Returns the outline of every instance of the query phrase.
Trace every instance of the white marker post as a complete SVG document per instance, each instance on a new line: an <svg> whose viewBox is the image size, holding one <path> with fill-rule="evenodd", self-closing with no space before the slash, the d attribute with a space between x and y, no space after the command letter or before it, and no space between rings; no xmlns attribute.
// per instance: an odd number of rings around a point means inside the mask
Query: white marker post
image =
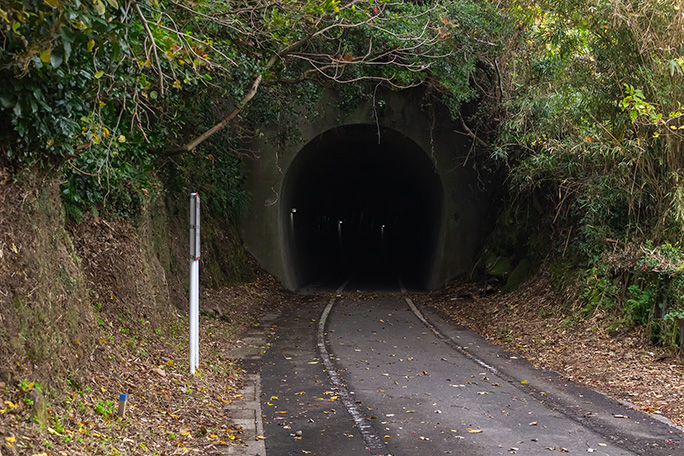
<svg viewBox="0 0 684 456"><path fill-rule="evenodd" d="M191 259L190 264L190 370L191 374L195 375L195 369L199 367L199 271L200 249L200 197L198 193L191 193L190 200L190 255Z"/></svg>

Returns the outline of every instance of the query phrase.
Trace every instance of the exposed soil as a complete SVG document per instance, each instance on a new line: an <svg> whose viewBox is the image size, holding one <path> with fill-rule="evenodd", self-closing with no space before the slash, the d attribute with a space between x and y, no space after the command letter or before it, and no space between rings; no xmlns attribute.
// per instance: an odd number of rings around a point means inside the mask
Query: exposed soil
<svg viewBox="0 0 684 456"><path fill-rule="evenodd" d="M58 182L50 181L34 188L0 186L0 402L0 455L167 455L193 452L210 455L227 445L241 445L241 430L231 425L231 418L225 407L237 398L244 373L238 363L223 354L248 328L256 324L260 315L276 307L290 305L293 297L253 264L254 279L242 285L226 288L202 287L200 326L200 369L195 377L189 374L187 304L187 251L185 225L173 221L160 201L134 226L127 220L106 220L88 215L78 224L66 223L60 203ZM212 284L222 272L213 261L202 258L207 267L202 277ZM119 397L128 393L125 417L118 417ZM218 232L216 242L228 245L230 233ZM215 255L231 256L231 249L218 249Z"/></svg>
<svg viewBox="0 0 684 456"><path fill-rule="evenodd" d="M684 368L680 354L652 346L642 331L636 329L612 335L607 331L613 318L599 311L586 318L580 317L552 291L548 278L543 272L513 293L484 296L482 285L455 283L438 293L415 297L420 301L437 309L457 322L474 330L494 343L501 345L514 354L528 359L537 367L556 371L569 379L633 404L644 412L663 415L679 426L684 426Z"/></svg>

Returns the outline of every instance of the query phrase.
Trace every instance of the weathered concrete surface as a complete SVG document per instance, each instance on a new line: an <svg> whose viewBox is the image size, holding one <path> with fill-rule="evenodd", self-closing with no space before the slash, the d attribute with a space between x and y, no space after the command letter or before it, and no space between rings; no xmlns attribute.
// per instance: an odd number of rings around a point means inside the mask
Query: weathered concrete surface
<svg viewBox="0 0 684 456"><path fill-rule="evenodd" d="M331 132L355 131L367 137L364 141L376 142L391 137L395 141L410 141L433 164L443 191L440 216L434 231L434 260L426 268L427 277L423 284L426 289L440 288L449 279L469 270L488 228L483 226L488 207L478 185L478 175L467 159L472 141L455 131L461 128L451 122L443 109L422 108L422 89L379 93L375 98L375 106L369 103L350 113L344 113L337 106L337 100L331 95L318 110L324 114L311 120L303 115L297 121L302 140L296 143L278 144L279 127L264 131L264 136L248 147L258 152L258 158L251 161L246 186L251 195L251 200L241 226L245 246L267 270L277 276L287 287L294 289L306 285L295 269L287 237L289 210L287 196L288 179L297 179L291 168L303 150L308 154L324 154L329 145ZM317 145L325 136L327 142L317 151ZM350 126L362 127L346 130Z"/></svg>
<svg viewBox="0 0 684 456"><path fill-rule="evenodd" d="M240 391L240 399L226 407L226 411L232 425L237 429L241 429L241 440L239 445L227 445L216 448L215 455L256 456L266 456L261 404L261 359L267 348L267 336L263 329L257 328L252 328L245 337L224 353L223 357L241 360L245 369L249 372L243 386ZM261 326L268 326L280 316L279 312L265 314L260 320Z"/></svg>

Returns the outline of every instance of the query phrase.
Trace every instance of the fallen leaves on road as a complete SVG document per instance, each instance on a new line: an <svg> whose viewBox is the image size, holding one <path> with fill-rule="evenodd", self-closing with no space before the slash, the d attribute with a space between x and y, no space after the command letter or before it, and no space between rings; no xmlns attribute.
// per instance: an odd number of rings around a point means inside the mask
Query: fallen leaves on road
<svg viewBox="0 0 684 456"><path fill-rule="evenodd" d="M547 276L542 272L512 293L481 296L477 284L453 284L431 295L414 295L413 299L437 309L460 324L469 327L493 342L504 346L515 355L510 360L528 359L534 366L555 371L569 379L606 393L617 399L625 399L648 413L661 414L679 426L684 426L684 391L683 387L684 367L678 355L651 345L645 333L637 329L625 330L616 337L611 337L608 330L613 320L599 309L587 319L580 319L573 311L573 302L568 302L554 294Z"/></svg>

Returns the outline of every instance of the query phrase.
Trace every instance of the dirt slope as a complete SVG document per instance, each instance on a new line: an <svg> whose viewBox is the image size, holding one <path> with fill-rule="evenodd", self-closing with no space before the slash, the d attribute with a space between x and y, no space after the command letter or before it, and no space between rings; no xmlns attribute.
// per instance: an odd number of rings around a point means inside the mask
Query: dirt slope
<svg viewBox="0 0 684 456"><path fill-rule="evenodd" d="M87 215L79 224L65 222L60 202L58 182L48 181L32 186L0 186L0 390L0 455L58 455L179 454L193 448L209 455L217 446L240 443L240 429L234 428L224 406L235 399L242 376L241 367L221 354L264 312L287 301L290 297L268 276L257 271L249 282L229 288L212 285L229 282L225 274L237 274L239 256L230 251L236 244L231 231L217 224L204 240L209 252L203 259L202 272L200 368L199 375L190 376L188 366L187 279L188 267L185 217L161 196L148 202L147 211L134 225L125 220L106 220ZM123 420L117 416L118 401L121 393L128 394L127 413Z"/></svg>

